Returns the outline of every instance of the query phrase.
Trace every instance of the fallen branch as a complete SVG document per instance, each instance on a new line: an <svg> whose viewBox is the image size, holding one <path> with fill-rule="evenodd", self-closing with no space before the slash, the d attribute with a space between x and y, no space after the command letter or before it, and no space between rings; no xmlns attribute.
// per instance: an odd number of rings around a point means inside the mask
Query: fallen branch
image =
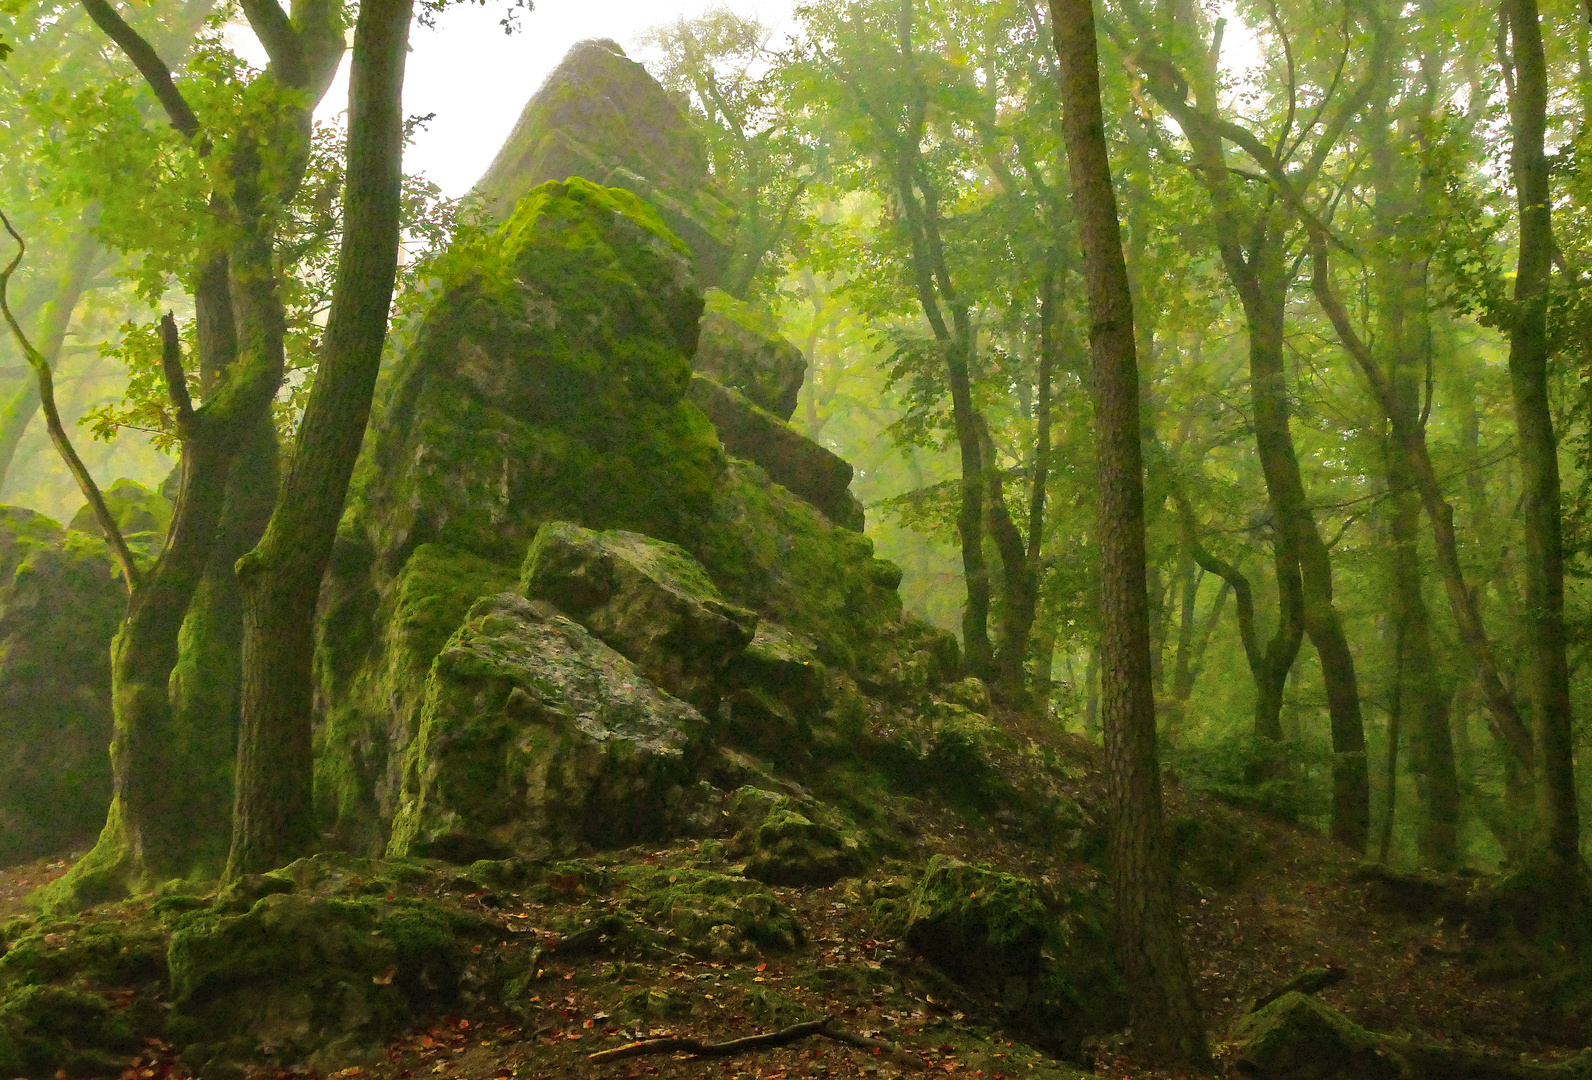
<svg viewBox="0 0 1592 1080"><path fill-rule="evenodd" d="M588 1060L593 1063L605 1063L639 1056L668 1053L687 1053L701 1057L728 1057L748 1052L784 1046L814 1036L824 1037L856 1048L872 1050L902 1066L920 1070L925 1067L921 1060L892 1043L869 1038L834 1027L833 1017L797 1024L772 1032L716 1043L706 1043L694 1038L665 1037L642 1040L590 1054Z"/></svg>

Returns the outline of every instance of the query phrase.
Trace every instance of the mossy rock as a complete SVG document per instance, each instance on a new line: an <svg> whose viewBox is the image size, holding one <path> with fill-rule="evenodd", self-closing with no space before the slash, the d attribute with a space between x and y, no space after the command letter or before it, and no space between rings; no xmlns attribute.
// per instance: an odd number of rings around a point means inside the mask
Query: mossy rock
<svg viewBox="0 0 1592 1080"><path fill-rule="evenodd" d="M730 844L730 854L746 860L744 874L756 880L783 886L827 886L844 877L859 873L865 867L867 850L855 834L817 818L824 816L818 806L800 805L789 796L776 794L753 787L742 787L729 798L727 812L739 829Z"/></svg>
<svg viewBox="0 0 1592 1080"><path fill-rule="evenodd" d="M419 732L408 753L400 812L393 828L390 856L428 855L461 862L510 854L569 850L584 844L607 848L673 834L689 826L688 788L703 748L704 721L693 707L656 689L632 663L546 604L507 592L478 601L433 666Z"/></svg>
<svg viewBox="0 0 1592 1080"><path fill-rule="evenodd" d="M770 479L766 471L753 463L732 459L714 494L713 508L684 546L697 558L727 600L753 610L810 643L820 661L866 678L880 687L900 685L905 665L915 659L920 641L910 620L904 617L892 577L894 566L874 557L872 542L858 532L838 527L815 508Z"/></svg>
<svg viewBox="0 0 1592 1080"><path fill-rule="evenodd" d="M474 601L513 586L537 528L553 519L680 540L710 513L724 459L711 423L685 399L702 302L688 252L648 205L629 193L575 179L542 185L526 195L500 230L456 244L440 261L435 290L395 337L397 354L356 471L325 587L317 631L317 807L342 844L368 854L380 854L399 806L403 763L417 732L432 661Z"/></svg>
<svg viewBox="0 0 1592 1080"><path fill-rule="evenodd" d="M456 1000L469 955L468 936L490 932L484 922L423 900L339 899L301 893L269 893L242 914L210 914L192 918L172 935L168 951L173 1012L169 1027L174 1038L193 1047L190 1056L196 1060L219 1056L234 1060L274 1058L325 1068L374 1060L385 1040L416 1016L447 1007Z"/></svg>
<svg viewBox="0 0 1592 1080"><path fill-rule="evenodd" d="M692 366L723 386L737 391L754 404L787 424L794 413L808 363L802 351L782 336L772 315L717 289L706 291L700 341Z"/></svg>
<svg viewBox="0 0 1592 1080"><path fill-rule="evenodd" d="M152 490L134 480L123 478L115 481L101 493L106 506L123 537L136 552L153 557L164 544L174 510L172 503L159 491ZM72 517L67 527L103 540L103 535L91 504L85 503Z"/></svg>
<svg viewBox="0 0 1592 1080"><path fill-rule="evenodd" d="M1009 1024L1065 1054L1075 1053L1083 1036L1119 1028L1126 1020L1126 1000L1116 968L1110 932L1110 912L1104 898L1084 889L1060 896L1025 878L936 855L929 863L905 910L905 940L954 980L993 1000Z"/></svg>
<svg viewBox="0 0 1592 1080"><path fill-rule="evenodd" d="M8 865L89 840L104 823L111 792L109 748L112 730L110 691L110 642L126 610L127 593L109 549L101 539L63 528L49 518L24 508L0 506L0 718L0 865Z"/></svg>
<svg viewBox="0 0 1592 1080"><path fill-rule="evenodd" d="M1407 1074L1401 1061L1383 1052L1377 1037L1311 996L1292 991L1263 1008L1240 1019L1227 1040L1238 1046L1238 1067L1244 1075L1277 1080L1391 1080Z"/></svg>
<svg viewBox="0 0 1592 1080"><path fill-rule="evenodd" d="M550 602L636 664L653 683L707 711L717 704L727 671L753 640L758 618L752 611L726 603L698 563L682 548L632 532L588 530L566 522L552 522L540 527L527 557L520 587L525 596Z"/></svg>
<svg viewBox="0 0 1592 1080"><path fill-rule="evenodd" d="M358 585L354 575L331 574L319 627L316 666L326 707L317 733L315 791L318 813L346 848L370 855L380 854L387 842L387 827L398 811L405 755L418 730L431 664L477 600L513 587L517 572L466 551L436 543L418 546L388 585L384 602L366 578ZM339 540L362 573L369 570L370 560L352 551L353 541ZM339 596L338 584L349 590Z"/></svg>
<svg viewBox="0 0 1592 1080"><path fill-rule="evenodd" d="M739 947L735 936L726 934L722 928L732 928L736 935L762 949L776 952L791 951L805 941L805 934L797 916L762 883L740 877L691 868L667 869L642 866L616 867L616 883L628 887L635 899L645 917L668 927L687 950L703 956L722 955Z"/></svg>
<svg viewBox="0 0 1592 1080"><path fill-rule="evenodd" d="M852 466L826 448L807 438L780 418L755 404L736 390L699 373L692 378L689 397L709 417L726 449L734 456L759 464L773 480L821 511L834 524L859 532L864 528L864 509L849 489L853 473ZM890 587L900 582L898 575Z"/></svg>
<svg viewBox="0 0 1592 1080"><path fill-rule="evenodd" d="M27 985L13 988L0 997L0 1071L9 1076L102 1076L117 1073L126 1055L140 1044L125 1017L102 996L59 986Z"/></svg>

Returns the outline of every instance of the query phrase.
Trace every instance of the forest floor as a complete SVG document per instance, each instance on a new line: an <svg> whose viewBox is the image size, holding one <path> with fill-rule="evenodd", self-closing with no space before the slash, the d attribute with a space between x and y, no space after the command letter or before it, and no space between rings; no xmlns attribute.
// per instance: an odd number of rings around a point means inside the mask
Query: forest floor
<svg viewBox="0 0 1592 1080"><path fill-rule="evenodd" d="M515 1015L487 1008L439 1019L392 1042L383 1061L333 1074L381 1080L537 1080L544 1077L713 1077L769 1080L945 1074L994 1078L1075 1078L1078 1071L981 1022L986 1011L913 956L903 941L878 939L867 915L872 898L908 882L917 862L891 862L872 875L823 888L777 888L774 893L800 918L807 940L800 948L737 962L687 958L650 964L550 953ZM1223 1036L1257 998L1307 968L1338 964L1348 975L1321 995L1323 1000L1370 1029L1466 1044L1507 1055L1555 1059L1577 1051L1588 1034L1581 1026L1549 1021L1521 981L1488 980L1464 928L1381 911L1353 855L1314 834L1248 811L1234 811L1174 786L1167 794L1170 812L1239 814L1252 833L1248 864L1229 887L1180 886L1185 939L1218 1062L1234 1077ZM824 1017L850 1032L898 1045L901 1051L857 1049L822 1037L720 1060L665 1054L594 1065L587 1055L643 1038L670 1035L717 1043ZM996 827L973 827L925 807L919 835L921 854L944 853L1036 878L1052 870ZM572 884L569 896L538 904L511 894L435 894L504 928L498 948L507 954L536 941L560 915L589 900ZM68 869L70 854L0 870L0 920L21 912L25 893ZM1124 1080L1185 1075L1144 1066L1120 1037L1090 1044L1096 1075ZM126 1064L120 1080L160 1080L185 1074L170 1047L149 1039L146 1052ZM660 868L705 866L697 843L623 852L601 858L637 860ZM1093 871L1075 865L1064 870L1071 880ZM302 1070L259 1075L307 1076Z"/></svg>

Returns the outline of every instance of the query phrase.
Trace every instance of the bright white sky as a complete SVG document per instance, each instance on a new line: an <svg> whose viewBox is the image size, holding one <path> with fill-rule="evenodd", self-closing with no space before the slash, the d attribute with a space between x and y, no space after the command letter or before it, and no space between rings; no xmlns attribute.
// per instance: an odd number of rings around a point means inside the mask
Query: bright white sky
<svg viewBox="0 0 1592 1080"><path fill-rule="evenodd" d="M791 13L794 0L536 0L534 11L519 13L519 31L505 36L500 25L509 0L487 0L486 4L458 3L441 14L434 29L413 27L404 98L405 113L411 116L436 114L427 129L419 133L406 156L405 170L426 175L450 198L464 195L489 165L526 103L574 43L587 38L611 38L639 59L636 38L647 29L721 7L753 17L775 30L770 45L777 47L796 29ZM1241 73L1257 60L1255 42L1233 10L1232 0L1221 5L1230 22L1224 42L1224 68ZM346 65L323 102L319 115L330 119L346 106ZM244 31L233 42L239 51L263 63L251 34Z"/></svg>
<svg viewBox="0 0 1592 1080"><path fill-rule="evenodd" d="M407 115L436 114L427 131L419 133L406 158L405 171L423 173L453 197L465 194L489 165L528 100L573 44L582 39L608 37L636 56L635 38L646 29L722 6L787 32L792 0L537 0L534 11L519 14L519 31L507 37L499 25L506 7L505 0L488 0L485 6L465 2L440 15L435 29L413 28L404 99ZM346 106L346 85L341 75L323 102L322 115L335 115ZM784 41L781 31L771 44Z"/></svg>

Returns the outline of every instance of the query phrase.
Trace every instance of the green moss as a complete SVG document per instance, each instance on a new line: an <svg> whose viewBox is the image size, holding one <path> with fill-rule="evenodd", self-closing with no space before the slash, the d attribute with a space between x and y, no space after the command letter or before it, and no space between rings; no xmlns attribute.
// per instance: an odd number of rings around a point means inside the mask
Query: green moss
<svg viewBox="0 0 1592 1080"><path fill-rule="evenodd" d="M837 820L814 820L837 817L816 805L798 805L792 798L745 786L731 796L726 812L741 827L729 847L732 854L746 858L745 875L775 885L827 885L863 869L866 849L854 832L840 827Z"/></svg>
<svg viewBox="0 0 1592 1080"><path fill-rule="evenodd" d="M795 915L764 886L751 880L694 869L664 869L645 866L622 866L615 869L615 882L634 891L645 917L669 925L684 942L712 951L712 930L727 924L758 945L773 950L790 950L806 940L803 930Z"/></svg>
<svg viewBox="0 0 1592 1080"><path fill-rule="evenodd" d="M888 679L901 668L901 603L898 594L877 584L872 542L861 534L833 526L811 506L772 483L758 466L734 461L716 491L712 510L688 546L728 600L749 607L814 643L823 661L879 679Z"/></svg>
<svg viewBox="0 0 1592 1080"><path fill-rule="evenodd" d="M907 941L953 979L996 997L1009 1023L1066 1052L1074 1052L1083 1035L1118 1028L1125 1019L1125 999L1116 969L1105 900L1097 894L1079 891L1063 896L1048 895L1036 882L995 870L935 855L913 893L905 916Z"/></svg>
<svg viewBox="0 0 1592 1080"><path fill-rule="evenodd" d="M16 988L0 999L0 1070L12 1076L41 1075L108 1075L119 1068L118 1056L131 1051L138 1043L130 1027L111 1004L100 996L61 987L32 985Z"/></svg>
<svg viewBox="0 0 1592 1080"><path fill-rule="evenodd" d="M96 538L63 529L49 518L18 507L0 507L0 714L7 718L0 730L0 865L18 862L83 842L103 824L111 792L110 761L106 749L111 740L110 643L126 607L126 592L106 545Z"/></svg>

